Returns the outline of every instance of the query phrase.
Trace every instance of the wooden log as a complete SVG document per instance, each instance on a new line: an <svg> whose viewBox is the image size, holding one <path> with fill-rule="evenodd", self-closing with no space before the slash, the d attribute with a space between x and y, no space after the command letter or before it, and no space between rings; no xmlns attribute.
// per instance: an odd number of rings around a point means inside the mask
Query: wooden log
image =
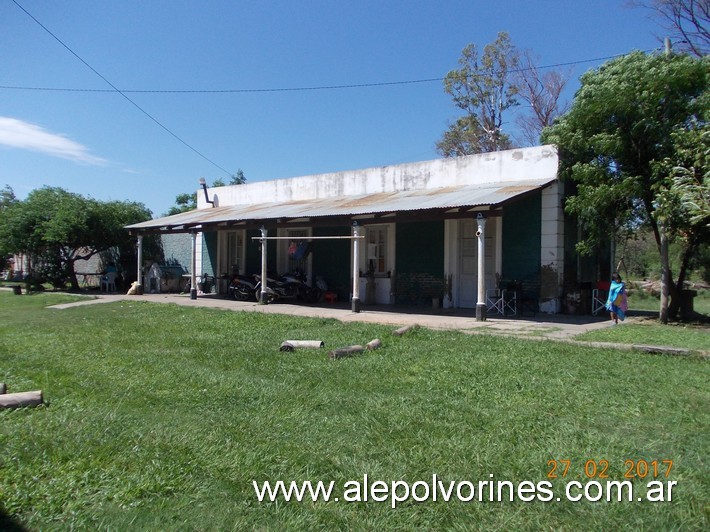
<svg viewBox="0 0 710 532"><path fill-rule="evenodd" d="M635 350L653 354L660 354L678 356L688 356L692 354L692 351L687 349L670 347L660 346L633 344L632 347Z"/></svg>
<svg viewBox="0 0 710 532"><path fill-rule="evenodd" d="M32 407L40 405L43 403L43 397L41 389L36 391L13 393L0 395L0 409L5 408L11 408Z"/></svg>
<svg viewBox="0 0 710 532"><path fill-rule="evenodd" d="M329 352L329 359L338 359L347 357L351 357L355 355L364 351L366 349L360 345L353 345L333 350Z"/></svg>
<svg viewBox="0 0 710 532"><path fill-rule="evenodd" d="M397 336L401 336L413 329L419 326L415 324L411 324L413 325L408 325L400 328L394 331L393 335Z"/></svg>
<svg viewBox="0 0 710 532"><path fill-rule="evenodd" d="M365 345L366 349L371 351L374 350L378 349L382 345L380 340L378 339L374 339Z"/></svg>
<svg viewBox="0 0 710 532"><path fill-rule="evenodd" d="M305 348L312 349L324 348L324 342L319 340L309 341L311 340L287 340L282 343L280 347L280 351L287 352L291 352L297 349Z"/></svg>
<svg viewBox="0 0 710 532"><path fill-rule="evenodd" d="M5 383L0 382L0 394L4 394L7 393L7 388Z"/></svg>

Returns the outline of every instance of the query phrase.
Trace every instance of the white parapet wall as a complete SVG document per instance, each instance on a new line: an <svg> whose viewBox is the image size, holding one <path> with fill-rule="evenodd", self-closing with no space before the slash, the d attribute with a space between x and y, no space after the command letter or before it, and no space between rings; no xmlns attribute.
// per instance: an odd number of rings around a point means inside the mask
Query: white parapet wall
<svg viewBox="0 0 710 532"><path fill-rule="evenodd" d="M540 146L446 159L442 159L388 166L287 178L213 188L209 189L209 196L220 206L239 205L319 199L355 195L414 190L424 190L450 186L469 185L525 180L537 180L556 176L558 165L557 149L552 145ZM198 191L198 208L208 207L202 191Z"/></svg>

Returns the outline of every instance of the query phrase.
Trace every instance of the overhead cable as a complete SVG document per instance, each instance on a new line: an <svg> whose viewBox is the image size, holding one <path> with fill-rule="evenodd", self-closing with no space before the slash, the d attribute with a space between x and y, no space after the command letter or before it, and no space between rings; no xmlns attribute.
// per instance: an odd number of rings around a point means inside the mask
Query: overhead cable
<svg viewBox="0 0 710 532"><path fill-rule="evenodd" d="M205 160L229 176L230 172L210 159L173 132L166 126L140 106L128 96L126 94L127 91L123 91L117 87L109 80L83 59L58 37L15 0L12 0L20 9L68 51L112 88L111 92L115 92L119 94L146 116L161 128L185 146Z"/></svg>

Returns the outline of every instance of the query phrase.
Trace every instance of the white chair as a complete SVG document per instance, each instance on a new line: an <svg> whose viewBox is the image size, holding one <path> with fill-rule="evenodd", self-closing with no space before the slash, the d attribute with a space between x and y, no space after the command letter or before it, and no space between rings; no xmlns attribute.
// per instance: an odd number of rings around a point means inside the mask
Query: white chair
<svg viewBox="0 0 710 532"><path fill-rule="evenodd" d="M517 316L517 292L515 289L509 290L507 289L503 291L503 312L504 314L509 311L513 316Z"/></svg>
<svg viewBox="0 0 710 532"><path fill-rule="evenodd" d="M100 291L103 291L105 287L107 293L116 291L116 282L117 272L108 272L101 278L100 287Z"/></svg>
<svg viewBox="0 0 710 532"><path fill-rule="evenodd" d="M487 312L493 314L504 314L504 292L499 289L486 289L486 302Z"/></svg>

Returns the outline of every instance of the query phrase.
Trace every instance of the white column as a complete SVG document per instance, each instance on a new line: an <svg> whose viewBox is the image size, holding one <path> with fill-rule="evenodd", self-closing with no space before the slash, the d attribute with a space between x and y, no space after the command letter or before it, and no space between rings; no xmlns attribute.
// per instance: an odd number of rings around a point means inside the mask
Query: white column
<svg viewBox="0 0 710 532"><path fill-rule="evenodd" d="M541 262L540 311L544 313L556 313L561 311L561 299L563 287L564 271L564 216L562 204L562 184L556 182L542 190L541 223Z"/></svg>
<svg viewBox="0 0 710 532"><path fill-rule="evenodd" d="M142 269L143 255L142 242L143 236L139 234L137 237L137 289L136 291L138 295L143 295L143 280Z"/></svg>
<svg viewBox="0 0 710 532"><path fill-rule="evenodd" d="M479 212L476 219L478 227L476 234L477 238L478 257L477 274L477 285L478 291L476 309L476 321L486 321L485 286L485 231L486 219Z"/></svg>
<svg viewBox="0 0 710 532"><path fill-rule="evenodd" d="M359 234L357 221L353 221L353 270L352 268L353 275L353 287L352 291L353 295L352 300L352 312L360 313L360 303L359 288L360 284L359 273Z"/></svg>
<svg viewBox="0 0 710 532"><path fill-rule="evenodd" d="M267 293L267 240L266 240L268 232L266 228L263 225L260 229L261 233L261 286L261 290L259 300L259 304L268 304Z"/></svg>
<svg viewBox="0 0 710 532"><path fill-rule="evenodd" d="M197 299L197 291L196 268L197 263L196 258L196 242L197 234L194 230L191 234L192 245L191 254L191 282L190 299Z"/></svg>

